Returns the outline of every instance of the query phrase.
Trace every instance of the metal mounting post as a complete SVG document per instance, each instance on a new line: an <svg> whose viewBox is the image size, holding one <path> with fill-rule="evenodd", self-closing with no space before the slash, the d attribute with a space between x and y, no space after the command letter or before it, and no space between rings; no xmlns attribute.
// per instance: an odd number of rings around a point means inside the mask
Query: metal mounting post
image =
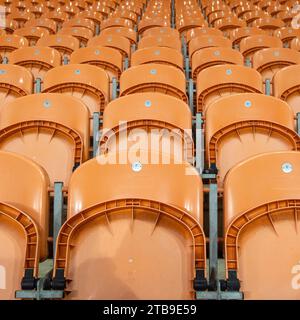
<svg viewBox="0 0 300 320"><path fill-rule="evenodd" d="M56 246L56 242L59 231L63 223L63 203L64 199L63 194L63 182L55 182L54 185L54 197L53 218L53 257L55 254Z"/></svg>
<svg viewBox="0 0 300 320"><path fill-rule="evenodd" d="M100 113L98 112L94 112L93 115L93 157L96 157L98 149L98 147L99 125Z"/></svg>

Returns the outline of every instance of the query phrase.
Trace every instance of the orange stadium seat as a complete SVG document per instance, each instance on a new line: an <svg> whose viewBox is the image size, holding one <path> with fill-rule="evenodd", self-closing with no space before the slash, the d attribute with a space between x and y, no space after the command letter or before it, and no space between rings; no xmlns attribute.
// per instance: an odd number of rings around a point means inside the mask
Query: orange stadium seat
<svg viewBox="0 0 300 320"><path fill-rule="evenodd" d="M64 27L58 31L58 34L61 34L70 35L76 38L80 41L80 46L86 46L89 40L93 37L93 33L90 29L83 27Z"/></svg>
<svg viewBox="0 0 300 320"><path fill-rule="evenodd" d="M29 46L35 46L38 40L42 37L50 34L48 30L44 28L38 27L25 27L23 28L17 29L14 31L14 35L17 35L22 36L28 40Z"/></svg>
<svg viewBox="0 0 300 320"><path fill-rule="evenodd" d="M0 144L0 149L4 151L15 152L26 156L35 161L45 169L49 176L51 185L58 181L63 183L67 186L73 170L83 162L88 159L89 143L89 112L87 108L79 99L61 94L51 93L41 93L26 96L12 101L6 104L1 107L0 130L1 143Z"/></svg>
<svg viewBox="0 0 300 320"><path fill-rule="evenodd" d="M218 172L218 178L221 186L228 171L236 165L251 156L267 152L291 150L299 150L300 146L300 138L294 130L294 125L293 112L287 103L273 97L254 93L244 93L231 95L218 100L210 104L205 112L206 152L206 160L209 167L217 166Z"/></svg>
<svg viewBox="0 0 300 320"><path fill-rule="evenodd" d="M211 103L225 96L237 93L251 92L262 93L262 79L260 74L255 70L241 65L229 64L224 64L222 65L218 65L207 68L198 73L197 80L197 112L205 111Z"/></svg>
<svg viewBox="0 0 300 320"><path fill-rule="evenodd" d="M103 156L89 161L74 172L69 188L68 220L61 228L58 238L54 268L53 287L61 289L66 283L66 299L140 299L194 299L193 280L197 274L204 275L206 271L205 254L205 237L201 226L202 204L202 183L194 168L187 163L177 164L152 164L133 159L130 163L120 164L109 161L115 154ZM65 245L71 241L74 245L71 256ZM98 250L91 250L98 241L106 244ZM126 275L134 270L135 274L135 281ZM115 155L119 157L128 155L126 151ZM147 151L141 151L141 158L148 155ZM118 189L112 176L117 177ZM119 236L111 236L116 229ZM85 188L87 181L92 190ZM86 222L79 230L83 218ZM154 189L153 187L159 179L160 183ZM100 227L102 232L92 232ZM128 264L123 262L125 253ZM103 284L99 288L97 284L99 280ZM106 218L109 218L109 229L107 225ZM174 181L181 181L179 187ZM140 183L147 178L147 183ZM76 204L81 202L80 209ZM159 256L160 264L156 263ZM86 273L87 267L91 272ZM72 282L67 281L72 277ZM150 271L152 277L148 277Z"/></svg>
<svg viewBox="0 0 300 320"><path fill-rule="evenodd" d="M45 171L34 162L22 156L16 154L0 151L0 173L1 177L0 186L0 204L1 208L0 221L0 260L1 262L0 269L2 277L1 281L0 300L10 300L15 298L15 291L21 289L21 284L24 289L35 289L38 276L39 261L47 258L47 242L49 219L49 202L48 197L49 179ZM26 276L26 283L21 280Z"/></svg>
<svg viewBox="0 0 300 320"><path fill-rule="evenodd" d="M139 42L138 44L138 48L140 49L152 47L166 47L173 48L179 51L181 51L181 43L180 39L176 36L168 35L161 35L159 36L143 36Z"/></svg>
<svg viewBox="0 0 300 320"><path fill-rule="evenodd" d="M171 95L180 99L187 102L186 87L185 75L182 71L175 67L168 65L159 64L155 63L150 63L148 64L144 64L132 67L128 69L123 72L120 78L120 96L122 96L139 92L159 92ZM139 76L143 74L143 77Z"/></svg>
<svg viewBox="0 0 300 320"><path fill-rule="evenodd" d="M300 175L299 165L300 153L293 151L283 151L266 153L249 158L233 168L226 177L224 189L224 213L226 272L228 278L240 280L241 289L244 293L244 298L248 300L285 299L299 299L299 291L292 280L299 260L297 247L300 239L297 227L299 204L299 191L298 182ZM240 187L243 183L247 183L247 188ZM273 286L276 281L276 290Z"/></svg>
<svg viewBox="0 0 300 320"><path fill-rule="evenodd" d="M0 54L3 61L4 57L7 60L10 53L15 50L19 48L26 47L29 45L27 39L24 37L17 35L11 34L13 35L8 34L10 35L1 36L0 39Z"/></svg>

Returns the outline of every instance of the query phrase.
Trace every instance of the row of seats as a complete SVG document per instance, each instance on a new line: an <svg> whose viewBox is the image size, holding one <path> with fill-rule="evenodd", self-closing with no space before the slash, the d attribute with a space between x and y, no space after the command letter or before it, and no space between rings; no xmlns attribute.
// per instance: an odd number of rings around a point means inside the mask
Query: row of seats
<svg viewBox="0 0 300 320"><path fill-rule="evenodd" d="M49 191L53 191L56 182L63 182L68 194L67 220L58 233L51 289L66 290L66 299L138 299L193 299L196 291L207 291L206 244L203 213L204 188L200 175L194 167L195 137L193 133L193 111L187 103L194 99L187 89L180 34L184 36L183 44L188 41L190 29L216 32L209 17L218 11L212 10L211 15L203 0L201 9L197 1L181 2L151 0L147 2L138 1L115 3L110 13L123 16L128 4L128 18L110 32L112 17L100 21L100 35L80 44L72 51L61 51L70 63L60 67L62 57L56 49L38 45L53 36L42 36L34 46L19 48L4 56L10 64L1 64L0 80L2 95L0 110L0 160L3 221L0 234L3 239L0 252L7 279L11 279L0 293L1 298L13 298L15 289L34 289L38 275L38 262L48 257L49 217ZM289 275L281 274L277 267L270 278L266 262L291 268L298 236L293 226L297 222L299 137L295 129L299 81L299 53L281 45L256 51L251 60L252 69L243 65L249 56L231 48L232 42L222 35L191 36L186 57L192 57L192 70L195 55L199 58L198 69L193 77L196 82L195 112L203 113L205 145L205 168L218 170L218 185L224 196L224 249L228 282L222 282L222 290L242 290L247 298L295 298L300 295L289 286ZM118 50L97 42L106 29L105 39L112 39L120 28L127 29L127 50L118 42ZM94 113L102 123L102 133L97 141L98 155L90 160L90 136L96 135L90 123ZM273 97L262 93L273 75ZM119 99L113 99L113 79L119 79ZM272 36L259 35L246 36L238 45L256 38L267 39ZM222 44L202 46L199 41L211 43L214 36L223 40ZM124 70L123 61L130 57L131 68ZM221 7L224 14L229 6L218 3L211 8ZM272 291L274 276L281 290ZM114 55L120 60L117 69L112 62ZM134 144L140 139L144 141L138 145L138 155ZM278 250L287 258L279 261ZM131 52L131 46L136 44L139 50ZM57 62L52 66L46 65L48 60ZM98 58L87 58L88 51ZM33 90L34 79L40 90ZM8 241L12 233L16 242ZM171 145L166 145L171 134ZM93 13L94 1L89 8ZM15 187L15 181L23 180ZM7 252L16 252L15 257Z"/></svg>

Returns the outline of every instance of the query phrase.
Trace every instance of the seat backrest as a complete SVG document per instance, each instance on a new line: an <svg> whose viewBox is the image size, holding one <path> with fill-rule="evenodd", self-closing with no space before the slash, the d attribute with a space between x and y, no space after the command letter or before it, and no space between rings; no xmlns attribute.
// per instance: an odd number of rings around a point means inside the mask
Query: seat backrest
<svg viewBox="0 0 300 320"><path fill-rule="evenodd" d="M226 231L225 242L226 267L227 273L232 272L237 273L245 299L299 299L296 274L299 267L298 245L300 238L297 226L300 199L299 188L300 169L299 165L300 153L293 151L282 151L261 154L247 159L236 166L229 172L226 178L224 188L224 226ZM274 281L276 281L279 290L274 290Z"/></svg>
<svg viewBox="0 0 300 320"><path fill-rule="evenodd" d="M132 44L136 44L137 40L137 33L132 29L125 27L110 27L101 31L101 34L107 36L112 35L116 35L124 37L128 39L131 43Z"/></svg>
<svg viewBox="0 0 300 320"><path fill-rule="evenodd" d="M153 36L170 35L179 37L180 36L178 30L168 27L153 27L148 29L143 32L143 36Z"/></svg>
<svg viewBox="0 0 300 320"><path fill-rule="evenodd" d="M194 38L201 36L207 35L208 36L223 36L222 31L221 31L218 29L210 27L195 27L197 28L190 29L186 34L186 40L187 44Z"/></svg>
<svg viewBox="0 0 300 320"><path fill-rule="evenodd" d="M194 81L196 81L198 73L207 68L215 65L226 64L233 64L244 65L244 59L241 53L238 51L228 47L212 47L210 48L206 48L196 51L192 58L192 77Z"/></svg>
<svg viewBox="0 0 300 320"><path fill-rule="evenodd" d="M73 18L64 22L62 26L63 28L66 27L84 27L91 30L94 35L95 29L95 25L93 21L89 19L77 17L76 17L74 18Z"/></svg>
<svg viewBox="0 0 300 320"><path fill-rule="evenodd" d="M40 18L36 19L31 19L26 22L24 26L27 27L39 27L47 29L50 33L51 34L52 34L56 33L56 29L57 29L56 23L52 20L47 18Z"/></svg>
<svg viewBox="0 0 300 320"><path fill-rule="evenodd" d="M157 47L159 46L163 47L167 47L175 49L179 51L181 51L181 43L180 39L176 36L170 35L162 35L158 36L143 36L139 42L138 44L138 48L140 49L152 47Z"/></svg>
<svg viewBox="0 0 300 320"><path fill-rule="evenodd" d="M67 290L71 291L67 299L79 299L86 295L86 283L90 289L95 287L95 281L86 276L83 284L82 272L88 266L93 269L93 278L101 279L105 273L105 279L101 290L93 290L92 298L117 297L121 293L122 297L158 298L193 298L194 294L191 281L195 276L195 269L205 273L205 242L203 238L204 234L200 225L202 211L203 191L202 183L195 169L186 163L178 164L160 164L144 163L142 159L149 155L147 151L142 151L140 157L134 158L124 164L109 162L115 155L108 155L90 160L77 170L72 177L70 186L68 210L68 221L73 227L74 232L65 234L67 224L64 225L60 232L54 269L58 274L58 269L63 269L67 280L72 269L72 284L67 284ZM134 269L139 271L136 276L137 281L130 284L122 262L124 251L131 259L129 269L134 263ZM72 238L76 243L71 255L65 254L62 248L63 241ZM112 265L122 269L118 278L123 283L116 291L111 284L115 281L117 269L112 269ZM97 237L104 245L100 252L92 249ZM89 212L85 225L80 224L83 212ZM119 248L113 258L108 256L113 248ZM95 226L104 230L96 235L92 230ZM87 181L91 187L91 193L83 186ZM126 151L115 156L119 158L128 156ZM157 188L153 189L153 184L159 178L160 183ZM117 234L123 236L111 237L110 232L116 234L114 230L118 230ZM169 271L162 281L161 276L165 269ZM161 257L159 265L155 260L155 255ZM151 269L152 274L151 281L146 280ZM144 262L139 266L135 264L136 259ZM84 268L79 266L85 260ZM106 225L109 219L109 230ZM87 244L90 250L85 250ZM80 237L74 238L75 233ZM179 188L176 181L180 181ZM143 281L143 286L138 285Z"/></svg>
<svg viewBox="0 0 300 320"><path fill-rule="evenodd" d="M215 36L207 35L208 36L203 35L205 36L200 36L192 39L189 43L189 56L191 61L194 53L199 50L210 47L227 47L231 48L232 46L231 42L229 39L222 36Z"/></svg>
<svg viewBox="0 0 300 320"><path fill-rule="evenodd" d="M218 65L207 68L198 73L197 80L197 112L201 112L206 110L209 104L224 96L231 95L235 93L253 92L262 93L262 79L260 74L255 70L242 65L226 64Z"/></svg>
<svg viewBox="0 0 300 320"><path fill-rule="evenodd" d="M21 28L14 31L14 34L17 35L25 37L28 41L29 45L32 46L36 45L36 42L42 37L50 34L48 30L44 28L38 27L23 27L25 28Z"/></svg>
<svg viewBox="0 0 300 320"><path fill-rule="evenodd" d="M291 49L298 51L300 51L300 37L296 37L298 38L294 38L291 42Z"/></svg>
<svg viewBox="0 0 300 320"><path fill-rule="evenodd" d="M123 69L123 62L121 53L117 50L109 47L101 46L91 46L89 47L81 48L74 51L71 55L70 63L73 64L82 63L95 65L103 69L107 72L111 79L114 77L119 78Z"/></svg>
<svg viewBox="0 0 300 320"><path fill-rule="evenodd" d="M0 204L1 208L0 221L0 261L1 277L0 296L1 300L15 299L15 291L20 289L21 281L24 274L24 269L31 269L34 277L38 277L38 264L40 259L43 260L47 257L48 246L47 241L48 237L49 215L49 198L48 193L49 179L45 171L35 163L27 158L14 153L4 152L0 151Z"/></svg>
<svg viewBox="0 0 300 320"><path fill-rule="evenodd" d="M61 53L62 57L66 57L65 56L69 58L72 52L80 47L80 43L79 40L74 37L70 35L66 35L63 34L59 35L51 35L45 36L41 38L37 41L37 46L47 46L55 49Z"/></svg>
<svg viewBox="0 0 300 320"><path fill-rule="evenodd" d="M88 107L91 115L95 112L103 112L104 109L109 100L109 77L105 71L95 66L86 64L70 64L54 68L48 71L45 76L43 86L43 92L54 92L67 94L78 98Z"/></svg>
<svg viewBox="0 0 300 320"><path fill-rule="evenodd" d="M0 67L0 105L1 105L22 96L24 96L32 93L33 87L33 77L31 73L26 68L15 65L1 64Z"/></svg>
<svg viewBox="0 0 300 320"><path fill-rule="evenodd" d="M261 35L265 34L265 32L257 27L240 27L242 28L237 28L231 31L229 36L232 42L233 47L238 46L243 38L254 35Z"/></svg>
<svg viewBox="0 0 300 320"><path fill-rule="evenodd" d="M86 106L79 99L61 94L51 93L39 94L29 95L12 101L6 104L1 107L0 126L1 141L0 146L1 150L14 152L25 155L37 162L45 169L49 176L52 186L54 182L61 181L67 187L69 178L74 168L75 168L88 158L89 146L89 112Z"/></svg>
<svg viewBox="0 0 300 320"><path fill-rule="evenodd" d="M60 29L57 34L63 34L70 35L76 38L80 41L80 46L86 46L90 38L91 39L93 37L93 33L90 29L83 27L65 27L61 29Z"/></svg>
<svg viewBox="0 0 300 320"><path fill-rule="evenodd" d="M285 26L284 22L280 19L279 19L267 17L265 18L261 18L254 21L252 25L255 27L258 27L264 30L270 35L272 36L275 30L281 28Z"/></svg>
<svg viewBox="0 0 300 320"><path fill-rule="evenodd" d="M120 96L122 96L138 92L146 92L153 91L160 92L174 96L187 102L186 88L186 83L185 76L183 72L177 68L172 66L154 63L150 63L132 67L128 69L123 72L120 78ZM143 77L139 76L143 73Z"/></svg>
<svg viewBox="0 0 300 320"><path fill-rule="evenodd" d="M210 166L214 164L217 165L220 182L222 182L228 170L246 158L260 153L287 150L299 150L300 138L293 129L294 123L292 110L287 103L273 97L261 94L249 93L237 94L222 98L209 105L205 114L205 124L207 161Z"/></svg>
<svg viewBox="0 0 300 320"><path fill-rule="evenodd" d="M193 144L191 132L192 128L191 117L191 113L188 105L179 99L161 93L153 92L137 93L128 95L112 101L107 106L104 111L103 118L103 134L100 141L100 148L101 152L116 152L116 150L125 146L129 149L133 143L141 149L145 150L149 149L171 154L178 161L188 161L193 164ZM135 134L139 139L139 141L134 141Z"/></svg>
<svg viewBox="0 0 300 320"><path fill-rule="evenodd" d="M268 79L272 80L275 73L284 67L295 64L300 64L300 52L287 48L267 48L257 51L253 56L253 60L252 66L259 72L260 72L264 81Z"/></svg>
<svg viewBox="0 0 300 320"><path fill-rule="evenodd" d="M291 41L295 38L300 37L300 29L295 29L291 27L284 27L282 28L276 29L274 32L274 36L279 37L283 43L286 47L290 47L291 43Z"/></svg>
<svg viewBox="0 0 300 320"><path fill-rule="evenodd" d="M132 55L131 60L131 66L135 66L140 64L151 63L155 63L168 64L176 67L183 70L183 57L180 51L173 48L166 47L162 47L152 47L140 49L136 50Z"/></svg>
<svg viewBox="0 0 300 320"><path fill-rule="evenodd" d="M279 38L267 35L254 35L242 39L240 43L240 51L243 55L244 57L248 59L252 59L253 56L256 51L266 48L280 48L282 47L282 43L280 39Z"/></svg>
<svg viewBox="0 0 300 320"><path fill-rule="evenodd" d="M273 82L273 86L274 96L281 99L285 101L290 105L293 110L295 115L300 112L299 98L300 80L300 65L291 65L280 70L274 75Z"/></svg>
<svg viewBox="0 0 300 320"><path fill-rule="evenodd" d="M25 37L13 34L9 35L1 36L0 39L0 53L2 58L8 55L8 53L9 53L19 48L26 47L29 45L28 41Z"/></svg>
<svg viewBox="0 0 300 320"><path fill-rule="evenodd" d="M126 27L132 29L133 29L133 22L128 19L123 18L119 17L115 18L109 18L105 20L101 23L101 31L107 28L112 27Z"/></svg>
<svg viewBox="0 0 300 320"><path fill-rule="evenodd" d="M24 67L31 71L35 79L40 78L38 79L43 79L44 75L48 70L61 64L61 57L60 53L56 50L52 48L46 47L35 46L33 47L27 47L18 49L12 52L9 57L9 63L19 65Z"/></svg>
<svg viewBox="0 0 300 320"><path fill-rule="evenodd" d="M126 38L122 36L116 35L100 35L90 39L87 44L88 48L90 46L100 46L109 47L115 49L116 49L122 54L123 58L130 57L131 51L131 46L130 41Z"/></svg>

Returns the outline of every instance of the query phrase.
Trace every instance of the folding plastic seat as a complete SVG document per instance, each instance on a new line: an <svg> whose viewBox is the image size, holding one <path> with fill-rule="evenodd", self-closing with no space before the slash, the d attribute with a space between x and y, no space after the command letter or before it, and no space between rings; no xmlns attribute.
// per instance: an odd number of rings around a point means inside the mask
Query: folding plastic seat
<svg viewBox="0 0 300 320"><path fill-rule="evenodd" d="M104 111L103 118L103 132L99 143L100 149L100 153L106 153L115 152L124 145L128 151L137 143L135 137L139 137L139 148L144 149L151 148L151 151L162 152L171 154L177 162L187 161L193 164L193 154L194 150L192 136L192 131L191 112L189 106L181 100L165 94L154 92L149 92L145 93L137 93L128 95L112 101L107 106ZM141 132L144 136L139 136ZM126 126L123 125L125 120Z"/></svg>
<svg viewBox="0 0 300 320"><path fill-rule="evenodd" d="M70 58L70 56L74 50L78 49L80 47L80 43L79 40L74 37L69 35L59 34L57 35L51 35L45 36L38 40L37 45L38 46L42 46L46 47L47 46L55 49L60 52L60 53L62 57L62 60L65 64Z"/></svg>
<svg viewBox="0 0 300 320"><path fill-rule="evenodd" d="M180 36L178 30L168 27L153 27L143 32L143 36L157 36L166 35L175 36L179 38Z"/></svg>
<svg viewBox="0 0 300 320"><path fill-rule="evenodd" d="M33 79L32 74L28 70L24 68L19 66L6 64L2 64L0 67L0 106L6 103L19 97L27 95L32 93L33 87Z"/></svg>
<svg viewBox="0 0 300 320"><path fill-rule="evenodd" d="M212 66L224 64L233 64L244 65L244 59L241 53L231 48L227 47L212 47L210 48L206 48L198 51L193 55L192 62L192 77L195 82L199 73L203 70Z"/></svg>
<svg viewBox="0 0 300 320"><path fill-rule="evenodd" d="M64 12L68 15L68 19L71 19L77 15L81 12L79 8L75 6L69 5L65 5L63 8L63 12Z"/></svg>
<svg viewBox="0 0 300 320"><path fill-rule="evenodd" d="M284 23L286 27L291 27L291 23L294 17L299 13L296 12L292 12L294 11L290 10L286 12L279 12L277 16L277 18L281 19Z"/></svg>
<svg viewBox="0 0 300 320"><path fill-rule="evenodd" d="M24 155L41 165L49 175L51 186L56 182L63 182L67 188L69 179L73 171L84 161L88 159L89 145L89 111L82 101L76 98L62 94L50 93L41 93L18 98L6 104L1 107L0 129L0 149L6 151L13 152Z"/></svg>
<svg viewBox="0 0 300 320"><path fill-rule="evenodd" d="M207 17L209 22L211 23L210 16L210 15L215 13L220 12L228 11L230 8L226 5L223 3L214 3L216 4L212 4L205 9L206 18Z"/></svg>
<svg viewBox="0 0 300 320"><path fill-rule="evenodd" d="M171 65L183 70L183 57L180 51L173 48L165 47L150 47L148 48L139 49L132 54L131 61L131 66L134 66L142 64L151 63L157 63Z"/></svg>
<svg viewBox="0 0 300 320"><path fill-rule="evenodd" d="M236 14L238 18L243 19L245 14L249 12L254 11L259 9L259 7L250 3L246 2L243 4L238 6L235 10L235 14Z"/></svg>
<svg viewBox="0 0 300 320"><path fill-rule="evenodd" d="M290 105L293 110L296 116L300 111L299 97L300 81L300 65L293 65L284 68L278 71L274 76L273 80L273 84L274 96L279 98L285 101ZM299 131L299 125L297 125L298 129Z"/></svg>
<svg viewBox="0 0 300 320"><path fill-rule="evenodd" d="M192 39L189 43L189 54L190 60L192 60L193 54L199 50L206 48L213 47L232 47L232 44L230 40L222 36L214 36L206 35L208 36L203 35L205 36L200 36Z"/></svg>
<svg viewBox="0 0 300 320"><path fill-rule="evenodd" d="M10 300L15 298L15 291L21 289L25 275L26 277L26 282L33 284L38 276L38 271L39 261L45 259L47 255L47 243L49 216L48 217L49 208L48 197L49 179L43 169L34 162L17 154L0 151L0 204L1 208L0 223L0 264L1 281L0 300ZM31 289L35 289L33 285Z"/></svg>
<svg viewBox="0 0 300 320"><path fill-rule="evenodd" d="M135 159L128 163L122 164L111 161L114 157L127 157L127 151L93 159L89 161L74 172L69 190L68 219L61 229L58 238L54 269L53 288L63 289L66 283L66 299L189 299L194 298L193 281L196 275L201 275L202 280L206 271L205 258L205 240L199 217L202 213L203 189L202 183L194 168L186 163L177 164L145 163ZM148 151L141 151L141 157L150 156ZM103 244L94 251L95 242ZM86 186L87 182L91 189L88 193ZM157 188L152 187L160 179ZM175 182L180 180L180 188ZM130 274L134 273L134 281ZM74 244L71 251L69 246Z"/></svg>
<svg viewBox="0 0 300 320"><path fill-rule="evenodd" d="M93 37L93 33L91 30L84 27L64 27L58 31L58 34L61 34L70 35L76 38L80 41L80 46L86 46L90 38L91 39Z"/></svg>
<svg viewBox="0 0 300 320"><path fill-rule="evenodd" d="M267 32L269 35L273 35L275 30L280 28L284 27L284 23L281 19L277 19L268 17L269 18L264 18L255 20L252 25L254 27L258 27Z"/></svg>
<svg viewBox="0 0 300 320"><path fill-rule="evenodd" d="M176 25L177 29L181 35L185 35L189 30L198 27L207 27L208 25L207 21L203 18L202 17L200 18L189 18L181 19Z"/></svg>
<svg viewBox="0 0 300 320"><path fill-rule="evenodd" d="M238 47L242 39L253 35L262 35L266 33L262 29L255 27L241 27L243 28L238 28L234 30L231 31L229 37L232 42L233 47Z"/></svg>
<svg viewBox="0 0 300 320"><path fill-rule="evenodd" d="M276 37L267 35L254 35L245 38L241 40L240 45L240 51L247 60L253 59L252 58L254 54L254 53L262 49L267 48L280 48L282 47L282 43L280 39Z"/></svg>
<svg viewBox="0 0 300 320"><path fill-rule="evenodd" d="M5 57L7 58L8 54L15 50L19 48L26 47L29 45L29 44L26 38L21 36L12 34L13 35L9 35L1 36L0 39L0 52L2 59Z"/></svg>
<svg viewBox="0 0 300 320"><path fill-rule="evenodd" d="M298 51L300 51L300 37L296 37L298 38L294 38L291 42L291 49Z"/></svg>
<svg viewBox="0 0 300 320"><path fill-rule="evenodd" d="M34 15L32 13L25 11L24 12L20 12L11 14L10 13L9 18L17 22L19 28L23 27L26 22L31 19L34 19Z"/></svg>
<svg viewBox="0 0 300 320"><path fill-rule="evenodd" d="M12 52L9 57L9 63L19 65L24 67L31 71L34 77L34 79L38 79L42 80L44 75L48 70L52 68L60 65L61 61L61 57L60 53L56 50L52 48L46 47L34 46L36 47L27 47L18 49Z"/></svg>
<svg viewBox="0 0 300 320"><path fill-rule="evenodd" d="M175 49L179 51L181 51L181 43L180 39L176 36L166 35L161 35L159 36L145 36L141 38L138 44L138 48L140 49L154 47L167 47Z"/></svg>
<svg viewBox="0 0 300 320"><path fill-rule="evenodd" d="M93 46L89 46L91 47L81 48L74 51L71 55L70 64L78 63L85 64L89 64L97 66L103 69L108 73L111 81L114 76L118 80L123 70L123 62L121 53L117 50L109 47Z"/></svg>
<svg viewBox="0 0 300 320"><path fill-rule="evenodd" d="M221 19L222 19L226 17L235 17L235 16L231 11L230 9L226 9L228 10L214 12L210 15L208 21L212 27L214 27L216 22L217 22Z"/></svg>
<svg viewBox="0 0 300 320"><path fill-rule="evenodd" d="M229 170L249 157L262 153L275 151L294 150L299 150L300 146L300 138L293 129L294 125L293 112L287 103L273 97L261 94L249 93L231 95L217 100L209 105L205 112L205 132L206 158L208 167L216 167L218 170L218 180L221 186L226 175Z"/></svg>
<svg viewBox="0 0 300 320"><path fill-rule="evenodd" d="M114 27L126 27L132 29L134 28L132 21L128 20L129 19L124 19L120 17L116 18L109 18L105 20L102 21L101 26L101 31L105 29L105 28Z"/></svg>
<svg viewBox="0 0 300 320"><path fill-rule="evenodd" d="M209 27L198 27L196 28L190 29L186 34L186 42L187 44L194 38L201 36L206 36L204 35L211 36L223 36L222 32L218 29L213 28Z"/></svg>
<svg viewBox="0 0 300 320"><path fill-rule="evenodd" d="M214 27L222 31L225 37L229 36L230 32L238 28L241 28L246 26L246 22L238 18L234 17L224 17L226 18L219 19L219 20L215 22Z"/></svg>
<svg viewBox="0 0 300 320"><path fill-rule="evenodd" d="M264 1L260 1L258 4L258 5L262 10L267 11L267 10L271 5L275 3L275 0L274 1L272 0L262 0Z"/></svg>
<svg viewBox="0 0 300 320"><path fill-rule="evenodd" d="M283 43L284 46L286 47L290 47L291 43L291 41L295 38L299 37L300 39L300 31L299 29L295 29L291 27L284 27L274 31L274 36L279 37Z"/></svg>
<svg viewBox="0 0 300 320"><path fill-rule="evenodd" d="M92 20L84 18L74 17L76 18L73 18L64 22L62 26L64 28L83 27L88 29L92 31L93 35L95 34L96 28L94 23Z"/></svg>
<svg viewBox="0 0 300 320"><path fill-rule="evenodd" d="M54 10L42 16L51 20L55 21L57 28L57 29L61 29L63 23L68 19L68 15L65 12L61 11Z"/></svg>
<svg viewBox="0 0 300 320"><path fill-rule="evenodd" d="M94 37L89 40L87 46L100 46L109 47L117 50L122 54L123 58L129 58L131 53L131 46L130 41L126 38L122 36L114 35L101 35Z"/></svg>
<svg viewBox="0 0 300 320"><path fill-rule="evenodd" d="M1 26L1 30L3 30L7 33L5 34L13 34L16 29L18 28L18 24L17 21L13 20L12 20L8 17L6 17L5 20L5 25L3 26Z"/></svg>
<svg viewBox="0 0 300 320"><path fill-rule="evenodd" d="M300 175L299 167L300 153L293 151L283 151L266 153L249 158L233 168L227 175L224 190L224 216L226 269L227 277L239 281L245 299L258 300L273 299L287 300L299 299L298 281L299 259L298 249L299 237L297 230L299 210L299 190L298 183ZM241 187L241 182L246 183L246 188Z"/></svg>
<svg viewBox="0 0 300 320"><path fill-rule="evenodd" d="M128 39L132 45L136 44L137 40L137 33L133 30L126 27L109 27L111 28L107 28L102 31L101 30L101 35L109 36L112 35L120 36L124 37Z"/></svg>
<svg viewBox="0 0 300 320"><path fill-rule="evenodd" d="M252 27L254 22L255 21L262 18L266 18L270 16L265 12L261 10L255 10L245 13L245 14L243 18L246 22L248 27Z"/></svg>
<svg viewBox="0 0 300 320"><path fill-rule="evenodd" d="M251 92L256 93L262 93L262 79L260 74L255 70L241 65L227 64L218 65L207 68L198 73L197 80L197 112L202 112L206 110L211 103L225 96L237 93Z"/></svg>
<svg viewBox="0 0 300 320"><path fill-rule="evenodd" d="M26 27L18 29L17 28L14 32L14 35L18 35L23 37L27 39L28 41L29 46L34 46L39 39L44 36L49 35L49 31L47 29L38 27Z"/></svg>
<svg viewBox="0 0 300 320"><path fill-rule="evenodd" d="M35 19L41 18L41 17L49 12L49 9L41 3L39 4L33 4L33 5L28 7L26 10L30 12L34 15Z"/></svg>
<svg viewBox="0 0 300 320"><path fill-rule="evenodd" d="M44 79L43 90L44 93L60 93L70 95L79 99L88 107L91 118L94 113L99 113L103 111L110 99L109 84L109 75L104 71L96 66L85 64L70 64L51 69L46 74ZM90 127L90 135L93 135L92 124Z"/></svg>
<svg viewBox="0 0 300 320"><path fill-rule="evenodd" d="M154 63L150 63L148 64L144 64L132 67L128 69L123 72L120 78L120 96L140 92L159 92L171 95L180 99L187 102L186 87L186 82L184 73L177 68L172 66Z"/></svg>
<svg viewBox="0 0 300 320"><path fill-rule="evenodd" d="M142 36L145 31L152 28L157 27L165 28L166 27L170 27L170 22L168 19L160 18L144 18L139 22L138 27L138 34Z"/></svg>
<svg viewBox="0 0 300 320"><path fill-rule="evenodd" d="M90 11L93 12L100 13L104 20L105 19L106 19L110 13L110 9L107 7L98 2L97 2L95 3L91 6L91 7Z"/></svg>
<svg viewBox="0 0 300 320"><path fill-rule="evenodd" d="M126 8L127 9L123 9L119 8L117 9L116 9L112 15L113 18L122 18L131 21L134 26L136 24L138 19L138 15L130 10Z"/></svg>
<svg viewBox="0 0 300 320"><path fill-rule="evenodd" d="M276 18L277 18L277 16L280 12L284 12L289 10L289 7L285 5L277 4L279 3L276 3L272 4L272 5L268 7L267 11L270 15L271 17Z"/></svg>
<svg viewBox="0 0 300 320"><path fill-rule="evenodd" d="M285 48L266 48L268 49L263 49L256 52L253 57L253 66L257 71L261 73L263 80L265 84L266 88L265 92L272 95L272 87L271 85L273 77L279 70L287 66L295 64L300 64L300 52L291 49Z"/></svg>
<svg viewBox="0 0 300 320"><path fill-rule="evenodd" d="M48 30L50 34L52 34L56 33L56 28L57 28L56 24L53 20L46 18L41 18L37 19L32 19L27 21L24 26L27 27L39 27L44 28Z"/></svg>
<svg viewBox="0 0 300 320"><path fill-rule="evenodd" d="M86 19L92 20L97 27L98 25L98 27L100 31L100 26L102 19L103 21L103 16L100 12L92 11L83 11L78 14L78 17Z"/></svg>

